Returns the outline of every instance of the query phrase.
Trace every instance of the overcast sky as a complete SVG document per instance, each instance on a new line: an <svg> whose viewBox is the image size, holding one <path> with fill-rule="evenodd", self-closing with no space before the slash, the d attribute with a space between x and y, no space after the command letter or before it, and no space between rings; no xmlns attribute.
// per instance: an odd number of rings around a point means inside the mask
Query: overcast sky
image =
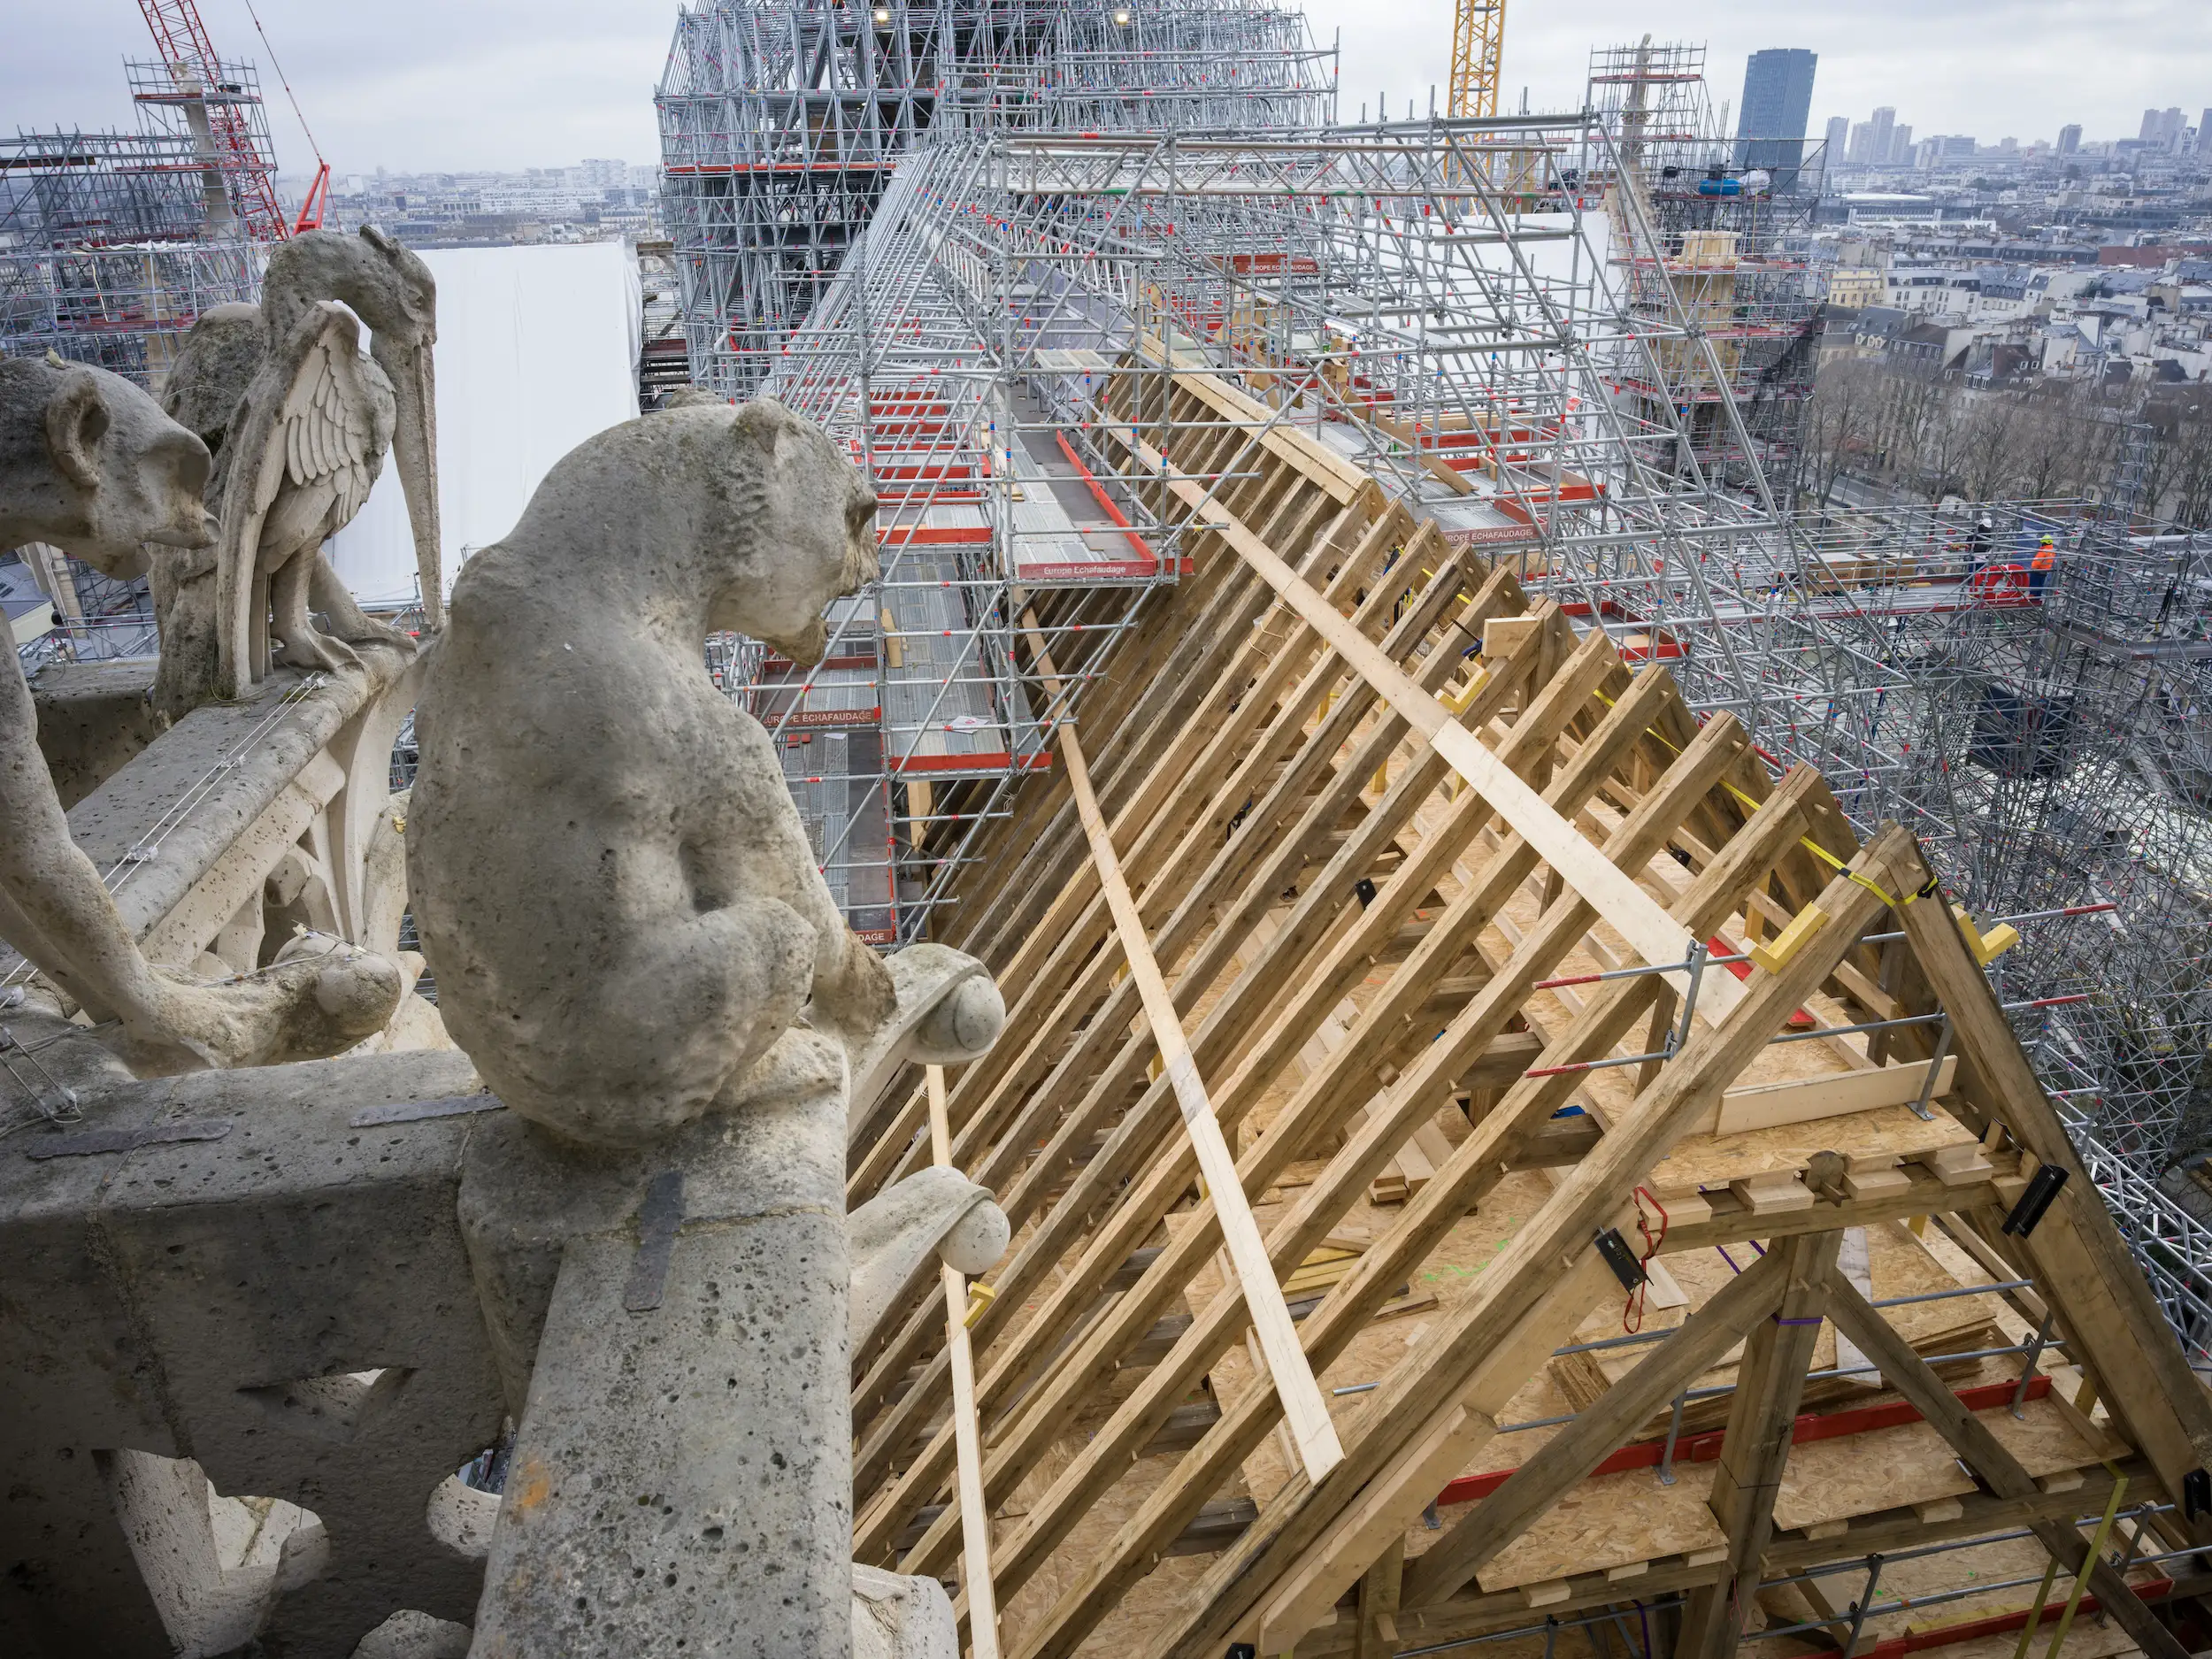
<svg viewBox="0 0 2212 1659"><path fill-rule="evenodd" d="M1628 0L1510 0L1504 59L1507 104L1570 108L1579 100L1589 46L1632 41L1656 26L1659 38L1707 42L1714 99L1740 100L1744 55L1764 46L1810 47L1820 54L1811 127L1888 103L1917 131L2033 141L2078 120L2090 138L2136 135L2144 107L2181 105L2193 125L2212 100L2212 0L1683 0L1665 10ZM256 0L263 23L326 156L339 172L566 165L590 156L647 162L657 154L651 94L664 65L674 0ZM137 8L127 0L5 0L9 50L0 56L0 127L130 125L120 60L151 50ZM1394 115L1412 98L1422 111L1446 73L1452 13L1448 0L1310 0L1309 14L1324 45L1342 36L1340 113L1348 119L1386 91ZM242 0L199 0L219 51L260 61L281 163L288 173L310 155Z"/></svg>

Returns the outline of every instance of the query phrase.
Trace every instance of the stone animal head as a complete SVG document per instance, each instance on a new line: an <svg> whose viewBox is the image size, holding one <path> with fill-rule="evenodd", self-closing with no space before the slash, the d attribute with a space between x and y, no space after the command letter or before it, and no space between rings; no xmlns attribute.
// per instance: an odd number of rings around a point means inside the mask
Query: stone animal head
<svg viewBox="0 0 2212 1659"><path fill-rule="evenodd" d="M346 304L373 331L373 351L388 337L393 347L414 348L435 343L436 281L424 261L383 231L365 226L356 236L333 231L311 231L282 242L272 252L264 281L264 303L273 332L280 337L315 301L335 299Z"/></svg>
<svg viewBox="0 0 2212 1659"><path fill-rule="evenodd" d="M710 405L680 410L656 419L684 423L705 439L713 465L710 472L731 534L725 549L727 578L716 584L710 612L710 629L749 633L806 667L822 660L830 632L822 611L833 598L852 594L879 573L873 523L878 499L862 472L820 428L771 398L759 398L739 408Z"/></svg>
<svg viewBox="0 0 2212 1659"><path fill-rule="evenodd" d="M114 373L50 357L44 361L0 358L0 548L36 541L49 542L119 579L134 577L145 571L144 542L196 549L213 542L218 528L203 499L211 468L209 450L199 438L168 418L147 393Z"/></svg>

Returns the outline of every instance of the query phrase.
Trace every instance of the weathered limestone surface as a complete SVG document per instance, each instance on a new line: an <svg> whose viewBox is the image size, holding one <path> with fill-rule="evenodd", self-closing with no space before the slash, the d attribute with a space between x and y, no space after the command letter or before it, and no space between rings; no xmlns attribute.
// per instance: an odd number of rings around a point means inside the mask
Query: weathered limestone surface
<svg viewBox="0 0 2212 1659"><path fill-rule="evenodd" d="M481 1564L436 1541L425 1510L439 1484L497 1436L504 1408L456 1212L465 1148L484 1119L473 1112L357 1127L355 1115L473 1095L480 1087L465 1057L448 1053L398 1055L117 1084L89 1103L78 1135L135 1131L220 1134L73 1156L39 1157L61 1138L36 1129L0 1140L0 1368L9 1380L0 1450L9 1493L0 1520L0 1652L32 1657L166 1655L172 1649L117 1511L111 1454L123 1449L197 1461L222 1495L280 1499L313 1513L328 1536L327 1562L317 1577L280 1594L273 1581L260 1626L265 1653L343 1659L365 1632L402 1607L465 1624L477 1595ZM352 1373L382 1372L359 1391L338 1386Z"/></svg>
<svg viewBox="0 0 2212 1659"><path fill-rule="evenodd" d="M158 737L166 726L150 703L155 667L151 659L139 658L91 663L55 662L45 664L31 676L30 686L37 718L39 745L53 779L57 796L65 810L73 807Z"/></svg>
<svg viewBox="0 0 2212 1659"><path fill-rule="evenodd" d="M185 548L204 547L213 541L217 528L202 499L211 465L205 444L169 419L142 390L118 375L85 365L0 357L0 546L12 548L32 541L47 541L124 580L145 572L145 542Z"/></svg>
<svg viewBox="0 0 2212 1659"><path fill-rule="evenodd" d="M333 671L351 664L364 642L411 650L409 638L366 617L321 554L322 544L358 513L391 449L403 488L417 548L425 614L434 628L441 600L432 355L435 334L435 283L420 259L380 231L366 227L356 236L315 230L281 242L270 256L259 305L216 307L186 336L165 396L171 412L193 424L214 452L221 534L209 559L164 559L155 588L165 646L156 703L174 718L211 696L239 697L265 673L273 643L280 663ZM310 621L311 610L326 616L334 632L326 637ZM358 353L362 324L372 330L369 358Z"/></svg>
<svg viewBox="0 0 2212 1659"><path fill-rule="evenodd" d="M844 1659L853 1647L849 1342L933 1250L987 1267L1005 1247L1007 1224L987 1192L945 1171L887 1199L849 1235L844 1206L849 1113L909 1061L967 1062L996 1039L1004 1004L978 962L924 945L884 963L848 929L823 880L766 734L707 677L700 649L709 631L736 628L812 663L826 647L825 605L874 575L872 491L820 430L767 401L651 415L589 440L555 467L510 537L464 572L417 716L420 764L408 813L409 889L452 1033L513 1111L472 1148L461 1210L508 1395L520 1420L471 1651L481 1659L549 1659L675 1651L703 1659Z"/></svg>
<svg viewBox="0 0 2212 1659"><path fill-rule="evenodd" d="M952 1607L941 1586L933 1578L896 1574L858 1563L854 1570L854 1595L852 1608L854 1659L960 1659L960 1647Z"/></svg>
<svg viewBox="0 0 2212 1659"><path fill-rule="evenodd" d="M847 1217L853 1262L849 1309L850 1346L861 1351L918 1271L940 1259L971 1278L985 1272L1002 1257L1011 1238L1007 1219L989 1192L948 1166L932 1166L897 1183Z"/></svg>
<svg viewBox="0 0 2212 1659"><path fill-rule="evenodd" d="M577 1149L506 1113L472 1147L461 1210L505 1356L536 1350L477 1625L479 1655L611 1655L680 1650L687 1655L836 1655L849 1639L850 1495L842 1054L830 1041L795 1033L736 1102L649 1148L616 1154ZM566 1236L557 1252L542 1248L546 1233ZM536 1297L552 1270L549 1306Z"/></svg>
<svg viewBox="0 0 2212 1659"><path fill-rule="evenodd" d="M55 1003L83 1010L142 1073L334 1053L382 1026L405 989L394 965L331 938L312 962L261 964L259 890L250 883L210 919L196 943L153 938L124 915L86 851L75 844L37 739L35 706L13 656L0 672L0 934L42 972ZM118 376L54 361L0 363L0 547L41 539L123 577L142 571L146 543L192 549L215 533L202 497L211 462L202 440L166 418L145 394ZM227 926L234 931L232 968L261 970L250 979L210 986L154 966L166 947L189 963ZM126 856L141 858L167 824L151 818L135 823ZM323 800L340 793L349 768L342 757L315 757L336 778ZM225 900L219 884L202 883L201 902ZM256 954L240 961L242 926ZM334 905L331 926L314 932L342 932Z"/></svg>
<svg viewBox="0 0 2212 1659"><path fill-rule="evenodd" d="M280 669L242 702L196 708L69 811L69 826L75 842L103 870L146 851L116 894L118 909L156 959L188 964L211 941L292 842L326 812L336 930L357 938L358 914L370 902L357 875L377 817L389 799L389 748L419 685L419 661L374 645L362 650L363 668L330 676Z"/></svg>
<svg viewBox="0 0 2212 1659"><path fill-rule="evenodd" d="M472 1637L467 1626L406 1609L395 1615L362 1640L351 1659L465 1659Z"/></svg>
<svg viewBox="0 0 2212 1659"><path fill-rule="evenodd" d="M622 506L618 479L677 517L640 530L665 578L571 678L541 677L535 726L520 681L454 675L408 818L430 803L425 913L483 1054L414 1053L134 1081L95 1041L35 1005L0 1010L82 1108L81 1123L10 1119L0 1139L0 1373L21 1383L0 1422L0 1652L210 1659L250 1642L272 1659L451 1655L473 1616L471 1652L507 1655L752 1655L939 1658L954 1633L934 1586L871 1579L856 1602L850 1548L849 1341L933 1253L979 1271L1004 1248L1007 1224L988 1194L949 1171L928 1171L849 1223L842 1208L851 1101L913 1061L966 1063L995 1041L1004 1005L978 963L931 946L884 963L845 930L813 864L765 738L707 682L696 649L707 627L733 626L818 653L822 603L869 573L867 490L819 432L770 407L695 410L621 431L533 520L562 548ZM91 791L65 828L130 872L111 930L182 960L256 961L271 919L303 911L364 931L394 919L371 874L396 863L384 757L418 663L371 644L369 667L192 714ZM503 1503L455 1482L511 1412L520 1418ZM534 1110L508 1111L485 1079L513 1078ZM447 660L480 666L499 656L488 634ZM486 583L544 577L485 556ZM59 844L89 871L47 796Z"/></svg>

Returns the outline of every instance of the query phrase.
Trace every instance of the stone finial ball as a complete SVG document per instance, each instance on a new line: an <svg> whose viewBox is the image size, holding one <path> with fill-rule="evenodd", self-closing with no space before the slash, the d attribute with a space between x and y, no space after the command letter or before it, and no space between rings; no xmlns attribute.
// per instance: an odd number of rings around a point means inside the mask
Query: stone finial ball
<svg viewBox="0 0 2212 1659"><path fill-rule="evenodd" d="M941 1259L961 1273L971 1277L981 1274L998 1263L1010 1241L1010 1223L1002 1210L995 1202L985 1199L971 1207L944 1236L938 1246Z"/></svg>
<svg viewBox="0 0 2212 1659"><path fill-rule="evenodd" d="M1005 1023L1005 1004L994 979L984 974L976 974L963 980L930 1011L915 1033L917 1048L939 1063L974 1056L989 1048Z"/></svg>

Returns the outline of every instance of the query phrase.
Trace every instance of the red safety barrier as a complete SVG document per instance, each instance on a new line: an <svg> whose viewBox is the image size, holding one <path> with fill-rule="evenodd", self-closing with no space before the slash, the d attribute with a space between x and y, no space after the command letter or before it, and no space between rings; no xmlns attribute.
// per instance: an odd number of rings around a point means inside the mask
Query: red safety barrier
<svg viewBox="0 0 2212 1659"><path fill-rule="evenodd" d="M1830 1413L1801 1415L1793 1424L1792 1444L1807 1444L1923 1421L1922 1414L1908 1402L1897 1401ZM1650 1440L1620 1448L1592 1471L1593 1477L1659 1467L1663 1459L1664 1440ZM1446 1486L1435 1500L1440 1505L1471 1502L1495 1492L1517 1471L1504 1470L1460 1477ZM2009 1406L2016 1384L2006 1381L1954 1391L1956 1398L1971 1411ZM1678 1439L1674 1455L1676 1463L1697 1463L1718 1459L1725 1431L1712 1431ZM2025 1399L2041 1399L2049 1393L2052 1379L2039 1372L2030 1380Z"/></svg>

